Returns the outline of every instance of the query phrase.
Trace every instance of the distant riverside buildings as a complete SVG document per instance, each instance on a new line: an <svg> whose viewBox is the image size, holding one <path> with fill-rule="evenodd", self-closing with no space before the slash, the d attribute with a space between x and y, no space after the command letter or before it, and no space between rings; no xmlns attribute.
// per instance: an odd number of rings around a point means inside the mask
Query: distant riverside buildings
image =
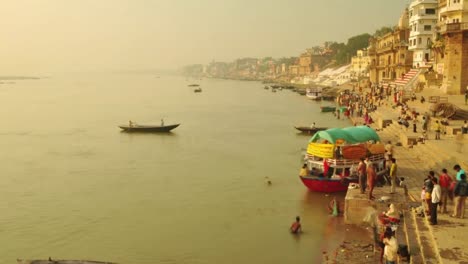
<svg viewBox="0 0 468 264"><path fill-rule="evenodd" d="M193 65L186 71L211 77L257 80L272 80L284 82L333 86L352 81L367 83L381 84L385 87L392 87L410 92L416 88L420 89L426 86L440 90L448 94L463 94L468 87L468 0L411 0L408 8L404 10L396 26L384 35L378 30L379 34L369 39L369 46L356 52L349 65L343 65L343 59L337 64L337 53L343 43L326 42L321 46L316 46L307 49L297 57L274 59L270 57L260 59L254 58L242 58L230 63L213 62L206 66Z"/></svg>

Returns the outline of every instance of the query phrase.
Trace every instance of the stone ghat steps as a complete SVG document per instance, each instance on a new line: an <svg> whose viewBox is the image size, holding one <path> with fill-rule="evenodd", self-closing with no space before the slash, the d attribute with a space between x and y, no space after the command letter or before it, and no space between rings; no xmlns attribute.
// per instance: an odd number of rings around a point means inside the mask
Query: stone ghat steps
<svg viewBox="0 0 468 264"><path fill-rule="evenodd" d="M404 211L403 219L403 229L399 232L403 232L404 234L397 234L397 239L398 237L400 245L401 243L400 237L405 240L411 255L410 262L416 264L420 263L424 263L423 258L424 260L419 242L417 238L417 234L415 225L416 225L415 221L412 216L413 212L411 211Z"/></svg>
<svg viewBox="0 0 468 264"><path fill-rule="evenodd" d="M412 216L415 223L417 237L420 248L422 254L423 262L419 263L434 264L438 264L443 263L438 252L437 246L434 242L433 236L428 227L426 216L422 217L417 216L413 211ZM416 261L412 263L417 263Z"/></svg>

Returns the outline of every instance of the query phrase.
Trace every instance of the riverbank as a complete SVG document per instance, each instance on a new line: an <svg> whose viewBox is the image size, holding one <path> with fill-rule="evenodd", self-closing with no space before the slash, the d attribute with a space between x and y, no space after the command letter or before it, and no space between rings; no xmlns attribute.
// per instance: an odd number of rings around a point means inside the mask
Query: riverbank
<svg viewBox="0 0 468 264"><path fill-rule="evenodd" d="M456 140L454 135L443 135L441 140L434 140L435 132L429 130L428 135L429 139L425 143L409 144L401 141L421 135L421 123L417 123L419 133L413 133L411 129L406 129L397 124L395 119L399 114L399 108L393 108L391 102L387 101L371 114L374 120L392 120L391 124L382 129L378 122L371 125L377 130L382 142L391 141L395 147L394 156L397 160L399 176L404 177L408 190L408 205L412 203L421 204L420 195L423 181L430 170L434 170L438 176L443 168L446 168L452 176L456 173L452 169L455 164L460 164L462 168L467 169L467 160L464 148L468 140L466 136L461 140ZM419 256L424 260L434 263L460 263L459 261L468 260L468 249L461 247L467 239L463 236L468 232L468 219L458 219L449 217L453 209L453 202L449 202L447 207L450 214L439 214L439 224L435 226L429 225L428 218L419 218L410 210L404 210L404 215L408 217L408 224L414 226L416 238L412 238L417 247L413 247L412 255ZM417 94L418 97L423 96L427 98L434 96L442 96L447 97L448 101L463 109L468 109L463 100L463 96L457 95L446 95L435 89L427 89ZM421 113L430 113L430 103L408 102L409 108ZM455 128L461 125L461 121L449 121ZM352 122L363 123L363 119L355 118ZM407 240L411 240L410 234L406 234Z"/></svg>

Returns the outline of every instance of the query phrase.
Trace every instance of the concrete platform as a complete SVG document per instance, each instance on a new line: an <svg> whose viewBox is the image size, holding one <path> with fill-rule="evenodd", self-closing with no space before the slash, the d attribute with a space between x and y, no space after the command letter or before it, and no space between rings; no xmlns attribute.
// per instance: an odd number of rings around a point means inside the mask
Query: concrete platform
<svg viewBox="0 0 468 264"><path fill-rule="evenodd" d="M376 187L373 192L373 195L377 198L374 200L368 200L368 192L365 194L361 194L359 189L348 189L345 199L344 214L344 219L346 224L360 225L365 223L370 214L374 213L379 214L384 211L387 211L389 204L393 203L399 211L406 207L407 201L404 189L399 187L397 188L395 194L390 194L390 186L386 186L382 187ZM391 199L385 202L379 201L382 196L389 196Z"/></svg>

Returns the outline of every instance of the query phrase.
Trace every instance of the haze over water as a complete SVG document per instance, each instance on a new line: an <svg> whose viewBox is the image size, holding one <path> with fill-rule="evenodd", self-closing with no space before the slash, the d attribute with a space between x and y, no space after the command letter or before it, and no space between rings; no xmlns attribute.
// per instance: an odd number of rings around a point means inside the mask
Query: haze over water
<svg viewBox="0 0 468 264"><path fill-rule="evenodd" d="M340 228L336 218L329 218L325 207L331 197L308 192L297 177L301 162L301 154L310 137L297 134L293 126L315 122L320 126L348 126L347 121L338 121L330 114L319 114L319 104L286 90L275 93L265 90L261 83L209 79L188 81L181 77L128 74L103 75L62 75L47 79L26 81L0 85L1 113L0 144L3 176L0 182L0 263L12 263L18 258L33 258L90 259L139 264L161 263L315 263L324 249L338 242ZM141 124L158 124L163 116L166 124L180 122L181 126L169 134L135 134L121 133L116 125L128 123L130 119ZM302 216L305 233L298 237L290 235L288 228L296 215ZM204 90L197 95L186 84L199 82ZM268 187L264 177L269 177L273 184Z"/></svg>

